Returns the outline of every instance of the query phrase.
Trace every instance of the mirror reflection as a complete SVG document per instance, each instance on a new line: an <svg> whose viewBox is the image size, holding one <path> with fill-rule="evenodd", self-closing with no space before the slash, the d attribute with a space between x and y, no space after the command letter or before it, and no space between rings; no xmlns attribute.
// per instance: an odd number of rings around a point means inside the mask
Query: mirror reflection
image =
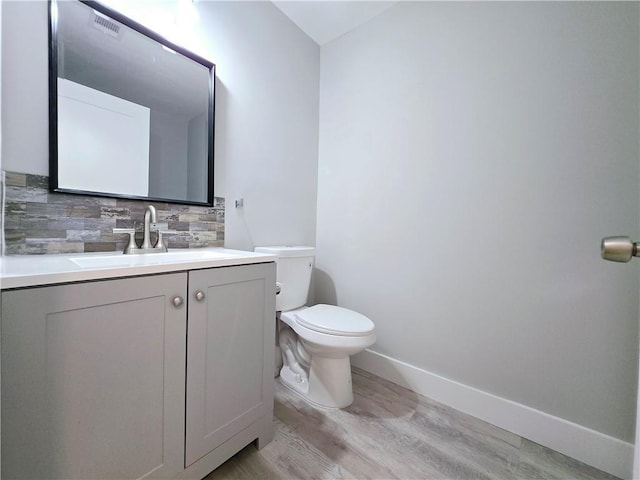
<svg viewBox="0 0 640 480"><path fill-rule="evenodd" d="M55 191L158 200L211 206L213 199L213 64L169 42L135 22L95 2L52 0L50 6L51 28L50 57L50 72L51 188Z"/></svg>

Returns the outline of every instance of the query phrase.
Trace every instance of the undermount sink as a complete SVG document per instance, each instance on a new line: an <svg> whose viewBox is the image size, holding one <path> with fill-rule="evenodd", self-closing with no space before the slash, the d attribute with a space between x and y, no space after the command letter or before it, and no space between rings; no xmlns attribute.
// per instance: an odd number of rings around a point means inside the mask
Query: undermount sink
<svg viewBox="0 0 640 480"><path fill-rule="evenodd" d="M190 250L176 250L168 252L160 253L132 254L128 255L120 254L112 254L96 256L81 256L69 259L81 268L102 268L153 265L187 262L201 261L232 258L232 254L207 250L192 249Z"/></svg>

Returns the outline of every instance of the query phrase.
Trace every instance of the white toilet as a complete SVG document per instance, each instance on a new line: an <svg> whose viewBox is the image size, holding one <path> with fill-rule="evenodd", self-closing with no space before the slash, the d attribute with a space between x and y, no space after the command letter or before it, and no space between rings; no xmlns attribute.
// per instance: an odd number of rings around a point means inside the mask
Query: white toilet
<svg viewBox="0 0 640 480"><path fill-rule="evenodd" d="M350 365L350 356L363 350L375 342L375 326L369 318L351 310L335 306L321 304L305 308L309 289L315 251L314 247L294 246L255 247L256 252L277 255L277 281L280 291L275 299L279 321L279 342L283 365L280 372L281 383L299 394L310 403L327 408L343 408L353 403L353 395Z"/></svg>

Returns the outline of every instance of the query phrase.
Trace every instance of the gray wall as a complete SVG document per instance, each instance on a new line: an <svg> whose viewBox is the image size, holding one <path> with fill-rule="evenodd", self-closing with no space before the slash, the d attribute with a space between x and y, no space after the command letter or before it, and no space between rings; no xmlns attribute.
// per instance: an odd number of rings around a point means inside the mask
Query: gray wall
<svg viewBox="0 0 640 480"><path fill-rule="evenodd" d="M46 1L32 2L3 1L3 7L1 40L2 56L2 135L5 140L2 145L2 167L6 170L43 175L48 175L48 94L47 25L47 10Z"/></svg>
<svg viewBox="0 0 640 480"><path fill-rule="evenodd" d="M270 2L197 2L201 16L200 25L208 25L207 44L216 63L218 76L216 106L216 158L225 160L216 162L216 191L227 199L226 246L251 250L255 245L294 244L312 245L315 240L316 216L320 48ZM234 200L244 198L244 210L234 210Z"/></svg>
<svg viewBox="0 0 640 480"><path fill-rule="evenodd" d="M637 3L545 2L402 2L358 29L322 47L316 299L359 310L374 320L379 338L372 351L629 442L633 441L638 355L638 267L607 263L599 258L599 239L612 233L638 236L639 116L639 44Z"/></svg>
<svg viewBox="0 0 640 480"><path fill-rule="evenodd" d="M0 203L0 255L4 255L4 205ZM4 198L4 180L2 172L2 129L0 128L0 198ZM3 5L0 1L0 47L2 42L2 19ZM1 80L0 83L0 126L2 125L2 95ZM0 48L0 80L2 77L2 48Z"/></svg>
<svg viewBox="0 0 640 480"><path fill-rule="evenodd" d="M191 25L175 25L171 2L120 2L126 13L166 36L216 63L215 196L228 198L225 225L225 245L231 248L252 249L255 244L313 243L315 238L318 138L319 47L269 2L195 2L199 20ZM29 2L3 1L2 50L2 103L3 123L2 167L10 171L48 175L47 5L44 0ZM244 210L233 209L234 199L244 197Z"/></svg>
<svg viewBox="0 0 640 480"><path fill-rule="evenodd" d="M188 198L187 192L188 180L188 149L189 123L188 119L166 114L167 113L151 110L150 117L151 126L150 131L150 143L149 154L153 161L149 167L149 196L161 198Z"/></svg>
<svg viewBox="0 0 640 480"><path fill-rule="evenodd" d="M208 142L207 126L207 115L203 113L189 120L188 124L187 183L187 190L189 200L201 201L207 197L208 178L200 173L208 167L208 160L206 146Z"/></svg>

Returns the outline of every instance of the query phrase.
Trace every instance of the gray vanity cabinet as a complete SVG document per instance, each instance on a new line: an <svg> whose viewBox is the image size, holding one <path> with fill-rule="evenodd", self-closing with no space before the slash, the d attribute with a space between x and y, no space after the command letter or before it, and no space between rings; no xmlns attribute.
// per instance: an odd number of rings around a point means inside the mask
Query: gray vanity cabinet
<svg viewBox="0 0 640 480"><path fill-rule="evenodd" d="M78 479L201 478L256 438L266 444L272 437L273 378L275 299L275 263L262 263L147 276L2 291L2 385L2 478L74 478Z"/></svg>
<svg viewBox="0 0 640 480"><path fill-rule="evenodd" d="M170 477L181 471L184 413L186 307L175 308L172 301L176 296L186 297L187 273L164 275L6 291L2 295L2 473L4 478L111 478Z"/></svg>

